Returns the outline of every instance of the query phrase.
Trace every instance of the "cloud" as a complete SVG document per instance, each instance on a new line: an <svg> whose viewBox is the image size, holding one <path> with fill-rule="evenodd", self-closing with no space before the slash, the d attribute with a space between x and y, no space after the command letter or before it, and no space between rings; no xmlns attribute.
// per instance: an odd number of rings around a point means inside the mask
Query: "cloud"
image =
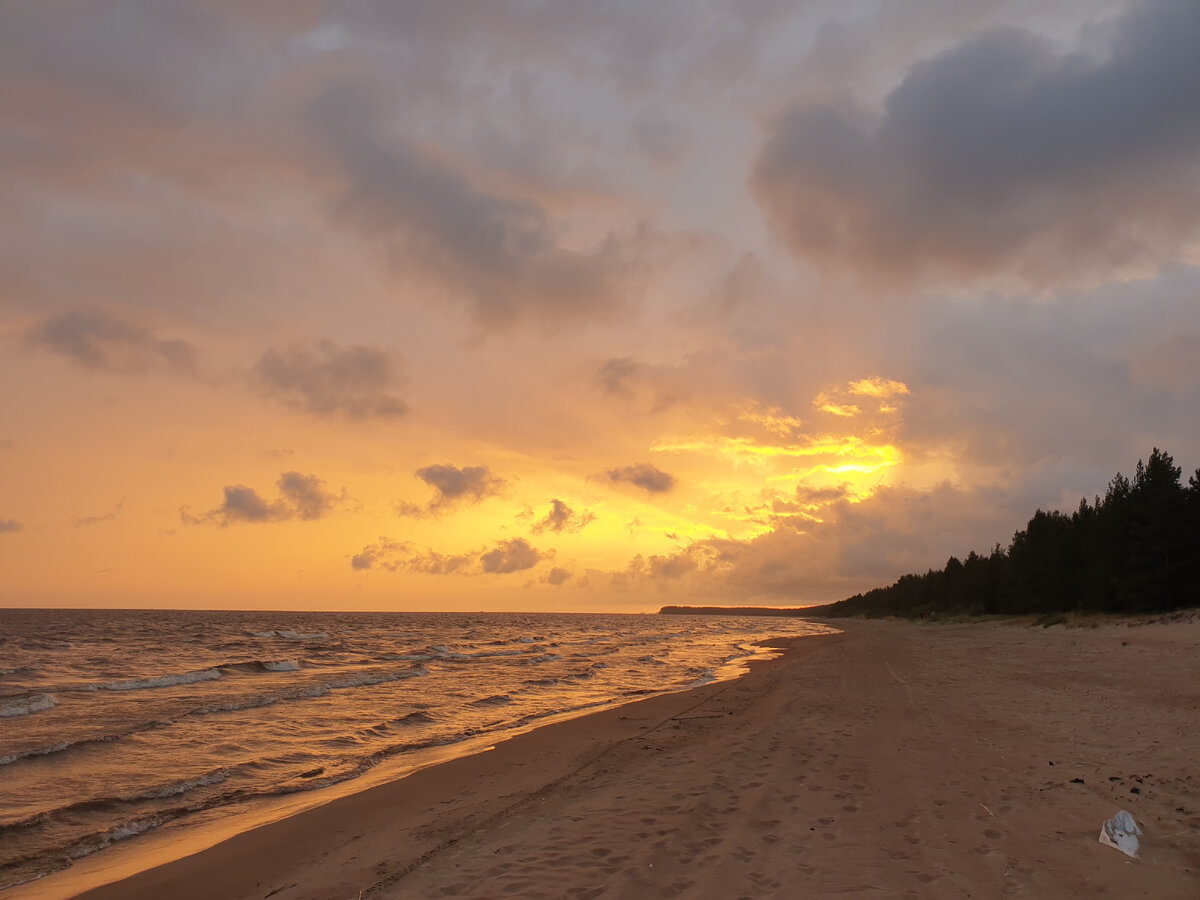
<svg viewBox="0 0 1200 900"><path fill-rule="evenodd" d="M875 279L951 277L961 286L962 278L1008 275L1029 284L1094 283L1097 277L1151 269L1194 251L1200 225L1200 92L1183 87L1200 84L1200 6L1184 0L1138 3L1124 17L1084 32L1090 41L1066 52L1033 32L1012 28L987 30L911 67L877 113L854 109L844 104L805 102L774 122L754 167L750 184L767 219L795 254L823 266L847 269ZM1108 35L1108 47L1097 49L1097 34Z"/></svg>
<svg viewBox="0 0 1200 900"><path fill-rule="evenodd" d="M445 554L429 549L422 552L414 551L411 543L395 541L381 536L378 541L364 547L362 551L351 558L351 568L361 571L378 568L393 572L401 571L410 573L436 575L450 575L509 574L531 569L544 560L553 558L553 550L543 553L521 538L500 541L490 550L475 550L457 554Z"/></svg>
<svg viewBox="0 0 1200 900"><path fill-rule="evenodd" d="M341 185L334 207L334 215L387 246L402 266L424 272L439 285L467 301L477 322L486 327L505 325L527 315L546 320L595 316L611 312L622 303L628 277L637 266L635 248L647 235L625 240L610 234L582 250L563 241L563 230L535 200L486 188L431 147L407 139L390 127L395 116L384 101L384 87L363 84L328 86L312 104L308 122L317 139L325 145Z"/></svg>
<svg viewBox="0 0 1200 900"><path fill-rule="evenodd" d="M530 527L534 533L542 533L546 531L575 533L579 531L596 518L594 514L589 511L577 513L564 502L558 499L552 499L550 509L544 518Z"/></svg>
<svg viewBox="0 0 1200 900"><path fill-rule="evenodd" d="M401 380L398 362L393 353L382 348L359 345L339 346L329 340L320 340L294 343L270 349L261 356L253 371L255 383L262 392L289 407L320 416L340 416L350 420L399 417L408 411L407 404L394 392Z"/></svg>
<svg viewBox="0 0 1200 900"><path fill-rule="evenodd" d="M12 533L22 530L24 524L19 521L10 519L0 519L0 533Z"/></svg>
<svg viewBox="0 0 1200 900"><path fill-rule="evenodd" d="M694 144L694 137L689 129L662 111L644 110L634 118L631 128L631 135L637 148L655 168L668 169L677 167L686 160Z"/></svg>
<svg viewBox="0 0 1200 900"><path fill-rule="evenodd" d="M402 571L412 573L441 575L454 574L467 574L471 566L478 558L478 553L456 554L449 555L430 550L417 554L410 542L399 542L382 535L377 541L364 547L361 552L351 557L351 568L359 572L377 568L392 572Z"/></svg>
<svg viewBox="0 0 1200 900"><path fill-rule="evenodd" d="M192 514L185 508L181 510L181 520L188 524L214 523L224 527L237 522L266 523L297 519L307 521L321 518L346 496L344 490L336 494L325 490L325 482L314 475L305 475L291 470L282 474L276 483L280 496L270 502L252 488L242 485L229 485L224 488L224 498L221 505L198 516Z"/></svg>
<svg viewBox="0 0 1200 900"><path fill-rule="evenodd" d="M488 466L470 466L460 468L451 464L435 464L416 470L416 476L435 489L435 495L424 508L404 501L397 505L397 512L402 515L436 515L462 504L476 504L491 496L498 495L507 484L506 480L492 474Z"/></svg>
<svg viewBox="0 0 1200 900"><path fill-rule="evenodd" d="M88 526L110 521L114 521L122 510L126 502L126 498L122 498L109 512L103 514L92 516L83 516L72 519L72 524L76 526Z"/></svg>
<svg viewBox="0 0 1200 900"><path fill-rule="evenodd" d="M614 484L627 483L643 489L650 493L666 493L673 489L677 482L675 477L648 463L644 463L620 468L611 469L596 477Z"/></svg>
<svg viewBox="0 0 1200 900"><path fill-rule="evenodd" d="M627 382L638 373L638 364L632 359L628 357L607 360L598 367L596 375L597 382L606 395L610 396L627 397L632 396L632 391Z"/></svg>
<svg viewBox="0 0 1200 900"><path fill-rule="evenodd" d="M997 542L1005 543L1032 510L1018 511L1024 497L1007 488L965 489L944 482L927 491L903 487L883 488L856 503L831 491L821 490L821 519L779 519L768 532L749 539L710 538L694 541L673 554L634 557L625 570L607 574L610 585L622 590L646 587L690 597L721 597L727 602L803 605L830 602L893 580L904 574L942 565L950 555L964 556L972 549L985 554Z"/></svg>
<svg viewBox="0 0 1200 900"><path fill-rule="evenodd" d="M572 577L573 573L566 569L559 567L553 567L547 575L542 579L543 583L549 584L553 586L560 586Z"/></svg>
<svg viewBox="0 0 1200 900"><path fill-rule="evenodd" d="M843 385L829 386L813 399L813 408L840 418L853 418L868 412L886 415L898 412L900 407L899 402L892 399L910 394L907 385L902 382L877 376L870 377L851 381Z"/></svg>
<svg viewBox="0 0 1200 900"><path fill-rule="evenodd" d="M293 470L282 474L277 483L281 497L296 518L303 520L319 519L332 509L342 498L344 493L336 495L323 490L325 482L313 475L304 475Z"/></svg>
<svg viewBox="0 0 1200 900"><path fill-rule="evenodd" d="M173 374L195 374L196 352L194 345L182 340L161 340L147 329L96 310L74 310L43 319L25 332L25 339L29 345L57 353L88 369L126 374L139 374L152 371L164 371Z"/></svg>
<svg viewBox="0 0 1200 900"><path fill-rule="evenodd" d="M362 551L351 558L351 567L356 571L368 570L378 566L393 571L397 568L396 556L410 551L411 544L404 542L398 542L381 535L378 541L364 547Z"/></svg>
<svg viewBox="0 0 1200 900"><path fill-rule="evenodd" d="M507 574L534 568L542 559L548 558L521 537L499 542L495 548L483 554L480 558L483 573Z"/></svg>
<svg viewBox="0 0 1200 900"><path fill-rule="evenodd" d="M404 568L410 572L439 575L456 574L470 574L471 567L477 560L477 556L473 554L443 554L428 549L424 554L416 555L404 563Z"/></svg>

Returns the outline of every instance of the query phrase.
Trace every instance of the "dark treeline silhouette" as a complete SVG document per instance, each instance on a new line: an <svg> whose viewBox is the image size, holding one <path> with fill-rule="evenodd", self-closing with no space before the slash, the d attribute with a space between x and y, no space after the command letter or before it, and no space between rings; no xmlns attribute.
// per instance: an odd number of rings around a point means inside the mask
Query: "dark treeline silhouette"
<svg viewBox="0 0 1200 900"><path fill-rule="evenodd" d="M1109 483L1106 494L1089 505L1085 498L1072 514L1037 510L1024 529L1017 532L1006 550L997 544L986 557L971 551L963 561L951 556L944 569L903 576L891 587L877 588L820 609L822 614L837 616L920 616L950 613L974 615L1085 612L1147 613L1200 605L1200 467L1184 486L1171 455L1154 448L1146 462L1139 461L1132 481L1119 473Z"/></svg>

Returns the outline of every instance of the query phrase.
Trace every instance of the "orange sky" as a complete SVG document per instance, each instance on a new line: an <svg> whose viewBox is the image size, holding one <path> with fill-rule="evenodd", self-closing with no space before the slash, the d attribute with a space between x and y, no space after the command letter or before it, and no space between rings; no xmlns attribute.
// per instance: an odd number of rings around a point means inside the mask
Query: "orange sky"
<svg viewBox="0 0 1200 900"><path fill-rule="evenodd" d="M0 21L0 443L0 604L244 608L652 610L666 603L809 604L834 600L1011 538L1036 507L1072 507L1157 444L1188 468L1200 462L1200 92L1198 7L1187 2L992 4L817 2L797 6L666 3L602 9L592 4L278 4L247 13L239 4L8 5Z"/></svg>

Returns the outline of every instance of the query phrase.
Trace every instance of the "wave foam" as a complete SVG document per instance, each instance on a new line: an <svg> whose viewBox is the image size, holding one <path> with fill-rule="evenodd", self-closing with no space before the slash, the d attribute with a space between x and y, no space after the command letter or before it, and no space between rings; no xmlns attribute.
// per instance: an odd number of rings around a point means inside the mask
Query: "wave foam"
<svg viewBox="0 0 1200 900"><path fill-rule="evenodd" d="M110 682L105 684L87 686L84 690L129 691L170 687L220 679L222 675L218 668L212 668L204 670L123 681Z"/></svg>
<svg viewBox="0 0 1200 900"><path fill-rule="evenodd" d="M7 718L28 715L50 709L58 705L56 699L51 695L42 693L17 697L0 701L0 718Z"/></svg>

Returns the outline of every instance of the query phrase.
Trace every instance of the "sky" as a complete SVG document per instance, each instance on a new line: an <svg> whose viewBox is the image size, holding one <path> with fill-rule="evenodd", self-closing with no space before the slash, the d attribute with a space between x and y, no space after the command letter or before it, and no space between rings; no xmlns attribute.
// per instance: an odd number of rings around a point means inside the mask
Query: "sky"
<svg viewBox="0 0 1200 900"><path fill-rule="evenodd" d="M670 603L801 606L831 601L1008 541L1037 508L1071 510L1159 446L1190 474L1200 460L1200 4L1103 0L754 0L363 2L54 2L0 4L0 606L649 611Z"/></svg>

